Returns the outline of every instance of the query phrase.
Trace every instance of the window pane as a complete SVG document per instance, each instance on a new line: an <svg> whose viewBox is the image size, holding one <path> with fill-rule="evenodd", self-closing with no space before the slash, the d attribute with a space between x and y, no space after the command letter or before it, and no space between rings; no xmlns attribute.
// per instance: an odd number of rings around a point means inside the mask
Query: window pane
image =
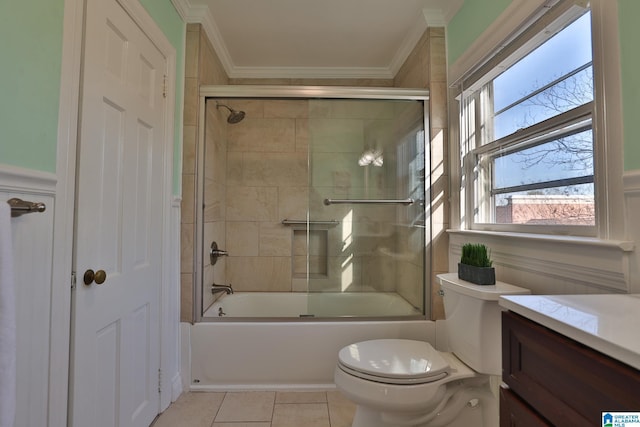
<svg viewBox="0 0 640 427"><path fill-rule="evenodd" d="M493 159L494 185L496 189L579 177L593 174L593 134L591 129L563 137L543 144L509 153ZM481 160L481 165L485 163Z"/></svg>
<svg viewBox="0 0 640 427"><path fill-rule="evenodd" d="M593 97L593 78L592 67L590 66L585 69L562 80L550 87L498 114L494 119L494 139L498 139L511 134L521 128L525 128L592 101Z"/></svg>
<svg viewBox="0 0 640 427"><path fill-rule="evenodd" d="M499 111L529 94L592 61L590 12L588 12L512 66L494 80L494 111Z"/></svg>
<svg viewBox="0 0 640 427"><path fill-rule="evenodd" d="M538 232L557 232L585 235L593 232L595 224L594 189L594 133L591 123L595 101L592 56L591 13L569 1L551 9L551 14L524 32L501 52L511 57L497 56L490 64L495 67L478 80L476 75L464 97L465 107L474 99L478 107L474 115L466 108L462 110L462 120L469 120L462 138L472 155L465 158L464 192L468 191L466 215L480 229ZM534 227L507 226L516 224L538 225Z"/></svg>
<svg viewBox="0 0 640 427"><path fill-rule="evenodd" d="M549 225L595 225L595 220L593 190L593 184L580 184L582 185L569 186L543 190L505 194L496 197L495 218L495 223L502 224L526 224Z"/></svg>

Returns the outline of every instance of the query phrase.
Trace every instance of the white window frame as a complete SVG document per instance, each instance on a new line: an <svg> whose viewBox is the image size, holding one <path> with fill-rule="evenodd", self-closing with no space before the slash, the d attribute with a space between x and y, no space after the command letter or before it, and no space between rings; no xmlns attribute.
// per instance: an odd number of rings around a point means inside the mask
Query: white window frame
<svg viewBox="0 0 640 427"><path fill-rule="evenodd" d="M624 235L623 197L622 172L622 112L618 30L617 3L605 0L591 0L594 83L595 97L593 111L595 202L596 216L596 225L589 230L582 229L572 236L586 236L590 239L605 240L621 240ZM560 0L514 0L504 13L483 34L450 68L449 79L452 89L450 98L451 106L451 134L452 148L451 163L453 188L461 188L460 194L453 194L452 207L452 225L454 229L467 230L482 230L488 232L530 233L533 227L537 234L558 234L567 235L567 227L524 226L494 227L490 225L472 223L473 204L465 187L471 185L460 162L460 155L465 148L461 146L461 133L457 107L461 83L470 78L473 73L487 73L481 69L496 57L505 54L502 50L509 42L522 34L553 6L562 3L585 3L580 1Z"/></svg>

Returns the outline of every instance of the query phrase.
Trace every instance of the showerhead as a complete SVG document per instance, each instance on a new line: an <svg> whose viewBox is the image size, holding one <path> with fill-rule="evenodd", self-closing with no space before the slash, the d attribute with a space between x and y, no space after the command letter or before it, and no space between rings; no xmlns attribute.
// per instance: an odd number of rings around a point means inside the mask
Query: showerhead
<svg viewBox="0 0 640 427"><path fill-rule="evenodd" d="M216 108L223 107L227 108L230 112L230 113L227 119L227 123L234 124L238 123L243 120L245 116L245 112L243 111L237 111L233 109L226 105L222 104L216 103Z"/></svg>

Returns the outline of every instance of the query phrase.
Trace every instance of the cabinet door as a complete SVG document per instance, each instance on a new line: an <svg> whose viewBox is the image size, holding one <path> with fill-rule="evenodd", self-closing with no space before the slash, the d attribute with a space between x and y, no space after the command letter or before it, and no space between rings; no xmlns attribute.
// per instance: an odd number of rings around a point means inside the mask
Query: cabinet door
<svg viewBox="0 0 640 427"><path fill-rule="evenodd" d="M500 388L500 427L547 427L551 425L512 392L508 389Z"/></svg>
<svg viewBox="0 0 640 427"><path fill-rule="evenodd" d="M503 380L513 392L554 425L563 426L601 426L602 411L637 411L640 407L640 372L633 368L512 312L503 312L502 322Z"/></svg>

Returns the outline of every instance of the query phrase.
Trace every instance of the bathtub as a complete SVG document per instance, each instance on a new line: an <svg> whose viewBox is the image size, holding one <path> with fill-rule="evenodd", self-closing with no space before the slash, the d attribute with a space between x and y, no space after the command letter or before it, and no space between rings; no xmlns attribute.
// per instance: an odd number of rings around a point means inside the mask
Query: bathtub
<svg viewBox="0 0 640 427"><path fill-rule="evenodd" d="M379 308L375 314L378 318L371 320L363 320L359 317L345 318L311 318L298 316L310 314L320 315L320 309L307 311L306 294L264 293L238 293L231 295L226 295L208 310L208 316L212 316L212 320L184 326L183 331L183 347L190 351L189 376L182 379L190 378L190 389L194 391L334 389L333 375L339 349L351 343L368 339L389 338L400 338L424 340L435 345L435 323L415 316L402 320L398 298L413 310L404 316L414 314L416 310L395 294L362 294L359 307L351 312L353 316L373 315L370 304L379 296L386 296L389 320L382 319ZM322 316L336 316L340 304L356 305L357 294L309 294L309 297L318 296L325 299L321 303L331 302ZM316 300L309 298L309 307L315 307ZM279 317L277 321L265 317L273 314ZM218 312L221 307L226 316L218 317ZM251 311L241 312L242 307Z"/></svg>
<svg viewBox="0 0 640 427"><path fill-rule="evenodd" d="M274 292L254 292L250 293L237 293L224 296L216 301L205 313L204 317L249 317L272 318L286 318L309 317L320 318L346 316L371 317L396 316L420 316L421 312L396 293L381 293L369 292L347 293L296 293Z"/></svg>

